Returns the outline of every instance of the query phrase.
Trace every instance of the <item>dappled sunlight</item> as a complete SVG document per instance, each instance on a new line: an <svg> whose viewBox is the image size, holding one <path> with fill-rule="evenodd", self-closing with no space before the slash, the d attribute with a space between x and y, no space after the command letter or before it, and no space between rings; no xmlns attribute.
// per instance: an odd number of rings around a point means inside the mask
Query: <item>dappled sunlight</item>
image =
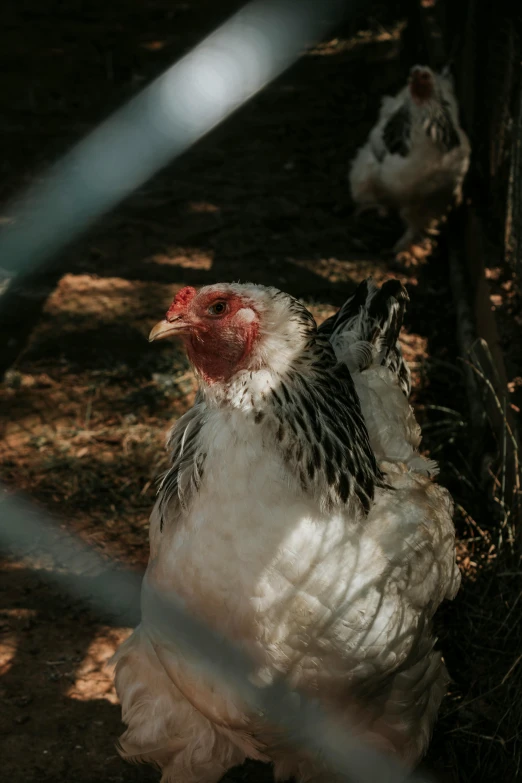
<svg viewBox="0 0 522 783"><path fill-rule="evenodd" d="M156 40L158 41L153 41L147 42L140 44L140 47L149 51L159 51L163 49L166 45L166 41L162 41Z"/></svg>
<svg viewBox="0 0 522 783"><path fill-rule="evenodd" d="M15 658L17 650L17 638L15 634L7 632L9 633L2 633L2 636L0 640L0 677L6 675L10 669L14 658Z"/></svg>
<svg viewBox="0 0 522 783"><path fill-rule="evenodd" d="M391 278L399 279L403 284L411 283L411 276L402 274L390 268L389 260L385 258L380 259L375 256L369 256L365 258L355 257L349 260L344 260L336 258L288 259L296 267L309 270L333 283L345 282L358 283L371 275L379 285Z"/></svg>
<svg viewBox="0 0 522 783"><path fill-rule="evenodd" d="M213 254L195 251L191 253L180 253L179 250L168 254L156 254L145 261L148 263L153 262L157 264L178 267L185 269L191 269L208 271L211 270L213 262Z"/></svg>
<svg viewBox="0 0 522 783"><path fill-rule="evenodd" d="M406 25L406 21L401 21L387 29L379 25L376 30L359 30L356 35L351 38L333 38L328 41L322 42L315 46L311 47L307 54L309 56L328 56L337 55L355 52L361 48L370 44L383 44L393 42L399 43L401 36Z"/></svg>
<svg viewBox="0 0 522 783"><path fill-rule="evenodd" d="M19 628L25 624L33 618L35 613L29 610L11 610L2 607L0 610L0 677L7 675L11 668L16 657L19 644Z"/></svg>
<svg viewBox="0 0 522 783"><path fill-rule="evenodd" d="M193 398L195 383L180 345L151 346L146 339L151 326L165 311L179 286L127 281L121 278L66 274L48 300L44 319L35 330L25 360L7 374L0 396L4 417L0 426L0 458L4 481L70 516L72 526L92 537L94 520L103 518L105 533L118 542L117 552L146 550L148 516L154 498L155 478L167 465L164 441L169 424L185 411Z"/></svg>
<svg viewBox="0 0 522 783"><path fill-rule="evenodd" d="M96 699L104 699L113 704L117 704L118 700L113 683L113 668L109 662L119 646L131 633L130 629L102 627L92 640L81 663L75 673L75 681L65 693L70 698L82 701L88 701Z"/></svg>
<svg viewBox="0 0 522 783"><path fill-rule="evenodd" d="M188 211L194 213L198 214L203 213L209 213L213 214L217 213L221 211L219 207L214 204L202 201L196 202L190 202L188 206Z"/></svg>
<svg viewBox="0 0 522 783"><path fill-rule="evenodd" d="M152 282L130 281L120 277L99 277L87 274L65 274L52 294L47 301L45 310L48 315L60 319L66 327L74 328L76 320L83 317L95 318L100 321L119 320L125 318L129 324L139 322L143 319L153 319L155 314L151 312L151 304L156 299L160 304L162 299L175 295L175 289L172 285L166 293L165 286Z"/></svg>
<svg viewBox="0 0 522 783"><path fill-rule="evenodd" d="M310 300L303 300L303 302L307 308L313 315L318 325L319 325L325 320L336 312L336 308L326 305L318 304Z"/></svg>
<svg viewBox="0 0 522 783"><path fill-rule="evenodd" d="M419 382L419 372L426 361L429 357L428 340L426 337L413 332L408 332L403 329L400 336L400 342L404 358L410 367L412 374L415 387Z"/></svg>

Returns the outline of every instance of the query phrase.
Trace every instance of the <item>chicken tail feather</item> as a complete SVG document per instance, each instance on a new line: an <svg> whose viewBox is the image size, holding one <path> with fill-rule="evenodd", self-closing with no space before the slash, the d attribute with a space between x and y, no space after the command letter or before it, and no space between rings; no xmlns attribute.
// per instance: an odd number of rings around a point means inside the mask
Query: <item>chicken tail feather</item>
<svg viewBox="0 0 522 783"><path fill-rule="evenodd" d="M355 292L345 303L338 313L325 321L320 328L320 332L331 339L332 344L342 344L343 348L342 353L343 359L352 371L362 371L370 366L380 365L388 367L397 377L399 386L408 398L411 388L411 379L409 370L402 356L399 340L399 335L402 327L406 305L409 300L407 292L403 285L396 279L388 280L379 289L370 277L361 282Z"/></svg>

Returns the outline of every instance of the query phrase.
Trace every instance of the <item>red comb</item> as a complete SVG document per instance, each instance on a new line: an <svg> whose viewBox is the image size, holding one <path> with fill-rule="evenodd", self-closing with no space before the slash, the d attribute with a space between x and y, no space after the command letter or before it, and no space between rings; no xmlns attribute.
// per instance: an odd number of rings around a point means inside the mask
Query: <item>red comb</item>
<svg viewBox="0 0 522 783"><path fill-rule="evenodd" d="M185 308L196 295L197 293L196 289L190 286L186 286L177 293L167 312L166 316L167 320L172 316L177 314L181 310Z"/></svg>

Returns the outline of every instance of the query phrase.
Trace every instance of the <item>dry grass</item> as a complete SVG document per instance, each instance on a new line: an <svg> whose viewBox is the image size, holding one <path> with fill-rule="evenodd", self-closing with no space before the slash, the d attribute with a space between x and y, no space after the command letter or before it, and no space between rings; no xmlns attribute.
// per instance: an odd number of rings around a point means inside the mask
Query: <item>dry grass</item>
<svg viewBox="0 0 522 783"><path fill-rule="evenodd" d="M418 408L424 418L424 441L433 457L440 460L442 482L451 487L456 502L455 521L458 533L457 558L463 577L462 587L454 605L443 611L437 622L439 635L453 680L449 695L444 703L430 756L450 779L464 783L487 780L518 780L522 763L522 574L520 564L520 547L513 500L507 503L505 477L507 473L505 441L495 439L491 430L489 443L483 443L485 456L481 473L470 460L472 426L463 410L429 403ZM473 367L502 411L492 380L476 362ZM459 376L459 365L444 365L440 368ZM520 479L517 444L512 440L518 480ZM513 438L509 423L504 414L506 437ZM439 363L432 358L427 364Z"/></svg>

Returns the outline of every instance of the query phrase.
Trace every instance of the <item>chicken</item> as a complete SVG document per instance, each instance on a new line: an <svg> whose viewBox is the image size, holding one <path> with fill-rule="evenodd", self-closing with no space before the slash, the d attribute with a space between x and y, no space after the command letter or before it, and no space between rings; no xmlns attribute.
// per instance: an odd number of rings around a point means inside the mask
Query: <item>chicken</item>
<svg viewBox="0 0 522 783"><path fill-rule="evenodd" d="M318 328L310 312L298 301L277 289L247 284L222 284L180 290L163 320L152 329L150 340L181 336L200 385L195 405L176 422L168 441L173 464L162 479L150 524L150 555L144 586L178 595L192 613L241 647L255 663L256 681L262 684L284 676L291 686L317 696L338 721L376 747L414 765L425 752L448 679L430 624L440 602L455 595L461 581L456 563L451 497L432 480L437 464L419 454L420 430L409 404L410 377L397 342L408 294L398 281L388 281L379 289L369 280L362 283L340 311ZM115 683L127 729L119 741L123 757L159 764L163 783L211 783L248 757L273 762L277 780L324 781L335 779L320 759L292 745L290 738L249 711L227 687L207 680L157 627L144 602L141 624L116 653Z"/></svg>
<svg viewBox="0 0 522 783"><path fill-rule="evenodd" d="M414 66L410 72L408 83L395 97L384 96L378 121L370 133L368 140L358 151L350 167L349 180L352 197L360 212L369 209L377 209L382 214L391 208L397 210L406 226L406 231L393 248L396 253L410 251L413 245L423 244L429 234L437 234L437 224L454 201L458 205L462 198L462 185L469 166L470 156L469 140L459 124L458 109L452 80L448 70L436 75L426 66Z"/></svg>

